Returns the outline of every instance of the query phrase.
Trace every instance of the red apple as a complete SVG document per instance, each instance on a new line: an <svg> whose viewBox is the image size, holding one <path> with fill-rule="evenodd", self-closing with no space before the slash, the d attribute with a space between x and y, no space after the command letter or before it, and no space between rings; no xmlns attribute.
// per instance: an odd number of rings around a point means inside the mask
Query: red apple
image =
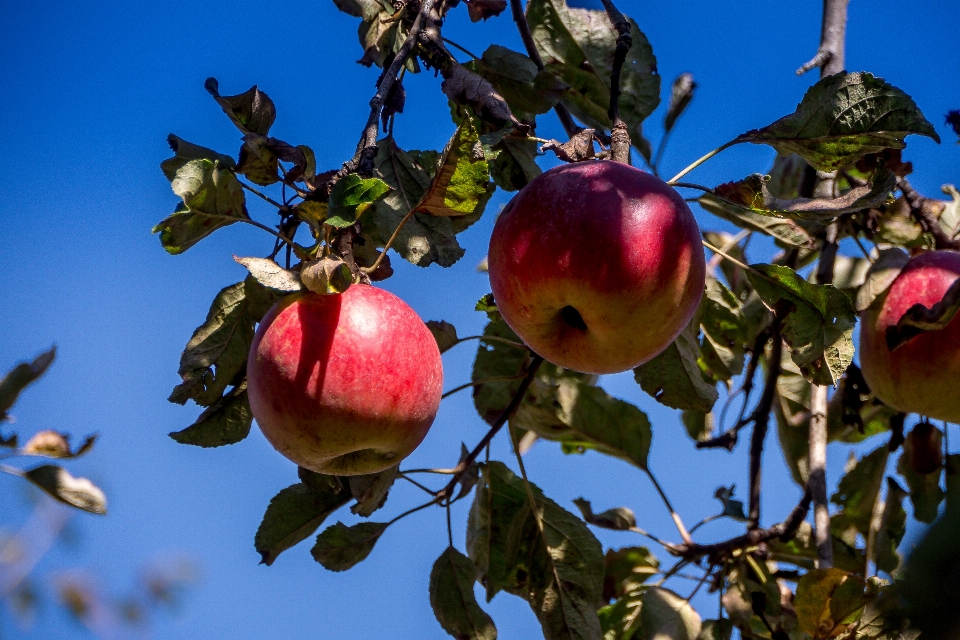
<svg viewBox="0 0 960 640"><path fill-rule="evenodd" d="M302 467L325 474L354 475L378 472L395 465L417 447L428 431L439 408L443 378L439 349L427 326L404 301L383 289L355 284L341 294L325 295L298 293L285 297L266 314L257 330L249 355L247 372L250 407L262 432L276 450Z"/></svg>
<svg viewBox="0 0 960 640"><path fill-rule="evenodd" d="M960 422L960 395L956 383L960 375L960 316L955 316L944 329L920 333L892 352L886 344L886 328L896 325L909 308L918 303L929 308L941 300L948 289L960 276L960 253L949 251L930 251L914 257L899 274L883 298L861 313L860 345L859 354L863 375L870 388L883 402L900 411L953 422Z"/></svg>
<svg viewBox="0 0 960 640"><path fill-rule="evenodd" d="M547 171L524 187L503 210L495 225L489 249L488 266L493 296L506 322L531 349L552 363L581 372L601 374L620 372L646 362L667 348L692 319L705 288L705 261L698 226L687 204L675 191L658 178L627 165L608 161L590 161L564 165Z"/></svg>

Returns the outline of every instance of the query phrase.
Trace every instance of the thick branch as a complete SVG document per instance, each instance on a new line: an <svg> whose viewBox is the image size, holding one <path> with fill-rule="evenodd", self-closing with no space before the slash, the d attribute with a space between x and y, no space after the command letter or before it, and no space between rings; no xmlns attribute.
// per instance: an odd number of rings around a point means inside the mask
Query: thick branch
<svg viewBox="0 0 960 640"><path fill-rule="evenodd" d="M768 430L770 414L777 389L777 382L780 374L783 343L780 333L779 320L775 319L771 331L771 336L773 341L768 362L768 370L764 388L759 401L750 418L754 425L751 439L750 456L750 485L748 526L749 530L759 529L761 486L761 462L765 438Z"/></svg>
<svg viewBox="0 0 960 640"><path fill-rule="evenodd" d="M377 151L376 143L381 109L401 70L409 58L425 25L429 13L433 10L436 0L424 0L405 40L395 55L390 65L380 76L376 92L370 102L371 110L354 157L344 165L337 175L341 176L354 172L367 177L372 175L374 161Z"/></svg>
<svg viewBox="0 0 960 640"><path fill-rule="evenodd" d="M462 475L472 464L500 430L508 421L519 406L526 394L543 360L542 356L534 355L526 371L524 378L510 402L490 428L487 433L470 453L454 468L452 477L448 484L435 495L438 502L451 497Z"/></svg>
<svg viewBox="0 0 960 640"><path fill-rule="evenodd" d="M811 501L810 491L805 491L800 503L795 507L784 521L766 529L751 529L747 533L725 541L709 544L688 544L674 545L668 550L673 554L689 560L693 560L704 556L708 557L710 562L716 564L728 557L735 551L758 545L764 542L777 538L785 542L792 539L800 525L805 519L808 513Z"/></svg>
<svg viewBox="0 0 960 640"><path fill-rule="evenodd" d="M603 5L610 20L618 34L611 74L610 103L608 115L612 124L611 133L611 157L613 161L629 164L631 142L628 129L625 122L620 118L618 102L620 94L620 76L626 56L632 46L632 41L630 24L620 11L616 8L611 0L602 0Z"/></svg>
<svg viewBox="0 0 960 640"><path fill-rule="evenodd" d="M916 192L906 178L899 177L896 181L909 207L911 214L923 228L927 232L933 236L936 248L941 249L960 250L960 242L951 237L942 227L937 216L930 207L928 199Z"/></svg>
<svg viewBox="0 0 960 640"><path fill-rule="evenodd" d="M849 0L824 0L824 8L822 24L820 46L815 56L796 71L797 75L802 75L812 69L817 67L821 68L821 77L842 72L845 66L845 36L847 20L847 11Z"/></svg>
<svg viewBox="0 0 960 640"><path fill-rule="evenodd" d="M529 57L533 60L539 70L544 70L545 66L537 49L522 7L519 0L510 0L511 12ZM568 137L572 137L582 129L574 121L566 107L559 102L554 109Z"/></svg>

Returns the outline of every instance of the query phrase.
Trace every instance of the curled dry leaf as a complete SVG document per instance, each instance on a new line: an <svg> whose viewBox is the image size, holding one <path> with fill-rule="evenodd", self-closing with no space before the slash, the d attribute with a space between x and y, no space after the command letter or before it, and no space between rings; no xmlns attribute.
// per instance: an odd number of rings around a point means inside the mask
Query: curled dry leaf
<svg viewBox="0 0 960 640"><path fill-rule="evenodd" d="M353 282L353 275L349 267L342 259L333 257L327 257L307 263L301 271L301 281L306 288L314 293L325 294L343 293Z"/></svg>
<svg viewBox="0 0 960 640"><path fill-rule="evenodd" d="M476 22L500 15L507 8L507 0L466 0L469 15L472 22Z"/></svg>
<svg viewBox="0 0 960 640"><path fill-rule="evenodd" d="M270 259L249 257L245 258L234 256L234 260L248 269L250 273L258 282L266 287L279 291L290 292L302 290L303 286L298 275L294 272L282 268L277 263Z"/></svg>
<svg viewBox="0 0 960 640"><path fill-rule="evenodd" d="M20 453L27 455L43 456L54 458L73 458L83 455L93 447L96 439L95 435L88 436L75 451L71 451L68 434L61 433L51 430L43 430L35 434L23 447Z"/></svg>
<svg viewBox="0 0 960 640"><path fill-rule="evenodd" d="M556 154L558 158L566 162L578 162L593 159L595 156L594 144L593 146L595 130L587 128L576 134L567 142L562 144L557 141L553 140L542 145L541 152L552 151Z"/></svg>
<svg viewBox="0 0 960 640"><path fill-rule="evenodd" d="M691 73L681 73L674 81L671 88L671 94L668 111L665 117L665 130L670 131L673 127L677 119L684 111L691 101L697 86L694 77Z"/></svg>
<svg viewBox="0 0 960 640"><path fill-rule="evenodd" d="M636 519L631 509L624 507L619 507L607 510L603 512L595 514L592 510L591 503L583 498L578 498L572 501L580 510L585 521L590 524L603 528L615 530L629 530L636 526Z"/></svg>
<svg viewBox="0 0 960 640"><path fill-rule="evenodd" d="M451 100L456 103L473 107L482 119L500 122L511 122L517 127L523 129L527 128L514 117L505 99L496 91L491 83L479 75L466 69L463 65L455 64L448 70L444 72L444 80L441 85L442 92Z"/></svg>

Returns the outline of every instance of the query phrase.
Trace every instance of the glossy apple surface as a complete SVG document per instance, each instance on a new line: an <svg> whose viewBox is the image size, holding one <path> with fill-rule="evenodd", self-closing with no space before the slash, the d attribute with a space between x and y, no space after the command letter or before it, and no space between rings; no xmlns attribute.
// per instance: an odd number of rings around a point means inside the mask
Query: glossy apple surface
<svg viewBox="0 0 960 640"><path fill-rule="evenodd" d="M886 329L896 324L911 306L918 303L929 308L941 300L946 292L960 275L960 253L948 251L930 251L912 258L894 281L883 300L879 300L861 314L861 327L859 357L864 378L871 389L883 402L900 411L953 422L960 422L960 389L957 382L960 377L960 314L942 329L919 334L892 352L887 348Z"/></svg>
<svg viewBox="0 0 960 640"><path fill-rule="evenodd" d="M335 296L300 292L282 299L266 314L257 331L248 359L248 392L251 409L264 436L280 453L299 465L317 472L338 475L355 475L377 472L393 466L412 452L424 438L437 412L442 391L442 364L437 344L425 324L412 309L397 296L373 286L358 284Z"/></svg>
<svg viewBox="0 0 960 640"><path fill-rule="evenodd" d="M599 374L621 372L646 362L664 350L691 321L705 288L705 261L698 226L688 206L676 191L654 176L624 164L606 161L589 161L555 167L533 180L506 206L495 225L489 249L488 266L493 295L506 322L529 347L552 363L577 371Z"/></svg>

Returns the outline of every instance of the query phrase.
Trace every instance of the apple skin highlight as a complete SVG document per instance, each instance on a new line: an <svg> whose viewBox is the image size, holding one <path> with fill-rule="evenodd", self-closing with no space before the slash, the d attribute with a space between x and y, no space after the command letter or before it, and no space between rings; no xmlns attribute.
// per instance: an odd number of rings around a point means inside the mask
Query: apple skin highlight
<svg viewBox="0 0 960 640"><path fill-rule="evenodd" d="M397 464L420 444L433 422L440 403L443 380L442 363L436 341L420 317L397 296L373 286L358 284L337 295L296 293L282 299L264 317L256 333L248 358L248 392L251 409L263 434L277 451L302 467L324 474L355 475L379 472Z"/></svg>
<svg viewBox="0 0 960 640"><path fill-rule="evenodd" d="M679 194L658 178L627 165L608 161L592 161L564 165L550 170L533 180L506 206L497 221L491 238L488 261L493 296L506 322L531 349L556 365L586 373L603 374L625 371L652 359L670 345L694 316L705 287L705 261L699 230L693 215Z"/></svg>
<svg viewBox="0 0 960 640"><path fill-rule="evenodd" d="M917 303L929 308L939 302L947 291L960 276L960 253L949 251L929 251L912 258L882 298L860 314L861 325L859 354L862 372L869 387L883 402L900 411L952 422L960 422L960 316L955 316L943 329L921 333L891 352L886 344L886 329L897 324L910 307Z"/></svg>

